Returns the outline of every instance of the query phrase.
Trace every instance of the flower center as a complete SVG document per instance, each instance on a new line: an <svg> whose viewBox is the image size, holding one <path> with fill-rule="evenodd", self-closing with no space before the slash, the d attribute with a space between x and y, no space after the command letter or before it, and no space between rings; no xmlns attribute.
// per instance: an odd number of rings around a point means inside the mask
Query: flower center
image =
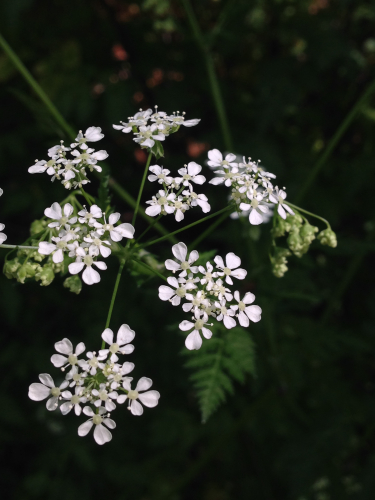
<svg viewBox="0 0 375 500"><path fill-rule="evenodd" d="M189 269L190 265L187 261L183 261L181 264L181 268L182 270L186 270Z"/></svg>
<svg viewBox="0 0 375 500"><path fill-rule="evenodd" d="M56 248L63 249L67 247L67 242L63 240L62 240L58 242L57 242L56 246L58 247Z"/></svg>
<svg viewBox="0 0 375 500"><path fill-rule="evenodd" d="M251 206L255 209L257 208L259 204L258 200L254 199L253 199L251 203Z"/></svg>
<svg viewBox="0 0 375 500"><path fill-rule="evenodd" d="M192 179L190 178L192 177L188 174L185 174L183 177L183 179L188 180Z"/></svg>
<svg viewBox="0 0 375 500"><path fill-rule="evenodd" d="M129 390L128 393L128 398L132 400L133 400L137 399L139 394L138 393L137 391Z"/></svg>
<svg viewBox="0 0 375 500"><path fill-rule="evenodd" d="M229 267L224 267L223 271L226 276L227 274L227 276L231 274L231 269L227 268Z"/></svg>
<svg viewBox="0 0 375 500"><path fill-rule="evenodd" d="M118 373L114 375L113 379L116 383L117 382L121 381L122 377L121 373Z"/></svg>
<svg viewBox="0 0 375 500"><path fill-rule="evenodd" d="M106 391L104 390L103 390L99 392L99 397L102 401L106 401L108 399L108 395Z"/></svg>
<svg viewBox="0 0 375 500"><path fill-rule="evenodd" d="M206 280L210 281L211 279L212 281L212 273L208 272L207 272L205 276Z"/></svg>
<svg viewBox="0 0 375 500"><path fill-rule="evenodd" d="M220 309L222 314L225 315L227 314L227 308L225 307L221 307L221 309Z"/></svg>
<svg viewBox="0 0 375 500"><path fill-rule="evenodd" d="M183 205L182 202L178 201L176 201L175 204L176 209L180 209L182 206Z"/></svg>
<svg viewBox="0 0 375 500"><path fill-rule="evenodd" d="M93 423L96 425L97 425L101 424L103 420L101 416L99 415L94 415L93 419Z"/></svg>
<svg viewBox="0 0 375 500"><path fill-rule="evenodd" d="M77 373L72 375L74 376L72 377L75 382L77 382L81 379L81 375Z"/></svg>
<svg viewBox="0 0 375 500"><path fill-rule="evenodd" d="M163 196L161 196L158 200L158 204L161 205L165 205L167 202L167 198Z"/></svg>
<svg viewBox="0 0 375 500"><path fill-rule="evenodd" d="M197 320L195 324L195 329L197 330L201 330L204 324L205 324L203 320L199 319L201 320Z"/></svg>
<svg viewBox="0 0 375 500"><path fill-rule="evenodd" d="M80 401L79 397L78 395L74 395L73 397L72 395L71 402L74 406L75 405L79 403Z"/></svg>
<svg viewBox="0 0 375 500"><path fill-rule="evenodd" d="M64 216L62 218L61 216L60 223L61 225L65 225L68 221L68 217Z"/></svg>
<svg viewBox="0 0 375 500"><path fill-rule="evenodd" d="M244 302L240 301L238 305L239 306L239 310L242 311L244 311L246 308L246 304Z"/></svg>
<svg viewBox="0 0 375 500"><path fill-rule="evenodd" d="M59 396L61 392L59 388L55 387L53 388L52 388L50 392L52 396L57 397Z"/></svg>
<svg viewBox="0 0 375 500"><path fill-rule="evenodd" d="M229 172L228 171L225 175L225 177L226 179L231 178L233 177L233 173Z"/></svg>
<svg viewBox="0 0 375 500"><path fill-rule="evenodd" d="M176 295L182 298L183 297L184 297L186 293L186 289L185 289L181 287L176 289Z"/></svg>
<svg viewBox="0 0 375 500"><path fill-rule="evenodd" d="M68 356L68 362L72 365L78 364L77 363L77 356L73 354L72 354Z"/></svg>
<svg viewBox="0 0 375 500"><path fill-rule="evenodd" d="M103 227L103 228L105 231L109 231L109 232L113 230L113 225L109 224L105 224Z"/></svg>
<svg viewBox="0 0 375 500"><path fill-rule="evenodd" d="M99 247L99 245L100 247L102 243L100 239L99 238L95 238L93 241L93 244Z"/></svg>
<svg viewBox="0 0 375 500"><path fill-rule="evenodd" d="M83 260L86 265L88 266L92 266L93 262L93 258L89 255L86 255Z"/></svg>
<svg viewBox="0 0 375 500"><path fill-rule="evenodd" d="M119 345L116 343L115 343L110 346L109 351L113 354L115 354L119 349Z"/></svg>
<svg viewBox="0 0 375 500"><path fill-rule="evenodd" d="M98 365L98 359L96 357L92 357L94 358L91 358L88 364L92 367L97 367Z"/></svg>

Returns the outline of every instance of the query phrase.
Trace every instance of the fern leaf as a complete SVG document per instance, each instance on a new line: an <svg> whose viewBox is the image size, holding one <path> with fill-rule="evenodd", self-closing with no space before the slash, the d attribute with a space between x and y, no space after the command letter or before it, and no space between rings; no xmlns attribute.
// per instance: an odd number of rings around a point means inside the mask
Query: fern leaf
<svg viewBox="0 0 375 500"><path fill-rule="evenodd" d="M238 327L228 331L220 325L215 329L213 338L204 342L200 350L191 352L184 350L183 354L188 358L184 366L192 370L190 380L195 388L202 416L202 421L204 424L214 412L226 399L227 395L234 393L233 380L243 383L247 374L255 375L255 361L254 344L248 332L242 328Z"/></svg>

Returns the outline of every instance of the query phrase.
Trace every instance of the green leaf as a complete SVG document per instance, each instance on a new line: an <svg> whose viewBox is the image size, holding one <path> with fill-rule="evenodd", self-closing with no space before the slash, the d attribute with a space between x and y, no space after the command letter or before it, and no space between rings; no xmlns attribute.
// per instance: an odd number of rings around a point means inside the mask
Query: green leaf
<svg viewBox="0 0 375 500"><path fill-rule="evenodd" d="M190 379L196 391L202 416L203 424L226 399L228 393L233 395L234 391L233 381L244 383L247 374L255 375L255 353L254 344L249 333L240 326L227 331L222 325L217 325L211 339L203 342L202 348L197 351L183 351L183 355L188 358L184 366L192 370Z"/></svg>
<svg viewBox="0 0 375 500"><path fill-rule="evenodd" d="M160 141L155 141L155 143L153 147L152 146L151 151L154 155L156 159L158 159L162 157L164 157L164 150L163 146Z"/></svg>

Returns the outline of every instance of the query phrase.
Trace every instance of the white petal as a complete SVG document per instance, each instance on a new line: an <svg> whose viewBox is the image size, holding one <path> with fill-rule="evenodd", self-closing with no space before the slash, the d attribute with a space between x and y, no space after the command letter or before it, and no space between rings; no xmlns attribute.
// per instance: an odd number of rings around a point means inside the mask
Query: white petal
<svg viewBox="0 0 375 500"><path fill-rule="evenodd" d="M75 355L78 356L84 352L85 350L85 344L82 342L80 342L77 346L75 350Z"/></svg>
<svg viewBox="0 0 375 500"><path fill-rule="evenodd" d="M39 380L45 385L48 387L52 388L55 387L55 384L52 378L49 374L40 374L39 376Z"/></svg>
<svg viewBox="0 0 375 500"><path fill-rule="evenodd" d="M46 407L48 411L54 411L57 409L58 405L58 397L51 397L46 403Z"/></svg>
<svg viewBox="0 0 375 500"><path fill-rule="evenodd" d="M99 273L90 266L88 266L84 271L82 274L82 278L85 283L89 285L91 285L100 282L100 277Z"/></svg>
<svg viewBox="0 0 375 500"><path fill-rule="evenodd" d="M179 328L183 331L187 331L192 329L193 327L194 329L194 323L191 322L187 320L183 320L179 325Z"/></svg>
<svg viewBox="0 0 375 500"><path fill-rule="evenodd" d="M216 149L214 149L209 151L208 152L208 158L216 163L220 163L223 159L222 155L220 151Z"/></svg>
<svg viewBox="0 0 375 500"><path fill-rule="evenodd" d="M114 335L112 330L108 328L106 328L103 332L101 336L104 341L109 345L112 345L113 343L113 337Z"/></svg>
<svg viewBox="0 0 375 500"><path fill-rule="evenodd" d="M82 424L78 427L78 435L82 437L87 435L90 431L93 425L93 421L91 419Z"/></svg>
<svg viewBox="0 0 375 500"><path fill-rule="evenodd" d="M109 216L109 224L114 225L120 218L120 213L114 213Z"/></svg>
<svg viewBox="0 0 375 500"><path fill-rule="evenodd" d="M132 330L127 324L123 324L118 331L117 338L117 342L119 345L123 345L128 343L132 341L134 339L135 335L135 331Z"/></svg>
<svg viewBox="0 0 375 500"><path fill-rule="evenodd" d="M140 391L145 391L149 389L152 385L152 381L151 379L146 377L142 377L138 382L136 386L135 390L139 392Z"/></svg>
<svg viewBox="0 0 375 500"><path fill-rule="evenodd" d="M190 350L197 350L201 347L202 343L202 340L199 334L198 330L195 330L189 334L185 341L185 346Z"/></svg>
<svg viewBox="0 0 375 500"><path fill-rule="evenodd" d="M253 225L258 225L262 223L263 221L263 217L254 209L252 209L249 216L249 222Z"/></svg>
<svg viewBox="0 0 375 500"><path fill-rule="evenodd" d="M141 404L137 401L136 400L132 400L131 407L130 405L131 413L134 415L139 416L143 414L143 408Z"/></svg>
<svg viewBox="0 0 375 500"><path fill-rule="evenodd" d="M55 219L61 219L62 215L62 213L60 205L56 202L54 203L53 203L51 207L45 209L44 213L48 218Z"/></svg>
<svg viewBox="0 0 375 500"><path fill-rule="evenodd" d="M149 216L153 217L161 213L161 207L158 203L157 205L153 205L149 207L145 210L145 213Z"/></svg>
<svg viewBox="0 0 375 500"><path fill-rule="evenodd" d="M169 287L163 285L159 287L159 298L164 301L166 301L170 299L175 293L175 291Z"/></svg>
<svg viewBox="0 0 375 500"><path fill-rule="evenodd" d="M46 398L50 395L50 389L44 385L39 383L34 383L29 386L29 390L28 394L29 398L35 401L40 401Z"/></svg>
<svg viewBox="0 0 375 500"><path fill-rule="evenodd" d="M58 249L53 255L52 259L55 264L63 262L64 258L62 249Z"/></svg>
<svg viewBox="0 0 375 500"><path fill-rule="evenodd" d="M96 261L92 263L101 270L106 270L107 268L107 266L105 262L100 261Z"/></svg>
<svg viewBox="0 0 375 500"><path fill-rule="evenodd" d="M60 407L61 413L64 415L68 414L71 410L72 409L72 405L70 401L63 403Z"/></svg>
<svg viewBox="0 0 375 500"><path fill-rule="evenodd" d="M239 279L244 279L246 277L247 273L247 271L243 269L239 268L232 271L231 275L236 278Z"/></svg>
<svg viewBox="0 0 375 500"><path fill-rule="evenodd" d="M286 213L284 209L280 203L278 206L277 212L278 210L279 215L284 219L286 219Z"/></svg>
<svg viewBox="0 0 375 500"><path fill-rule="evenodd" d="M172 276L173 277L168 277L167 280L168 284L177 289L179 286L179 284L176 278ZM174 262L173 260L172 262Z"/></svg>
<svg viewBox="0 0 375 500"><path fill-rule="evenodd" d="M67 218L68 217L73 214L73 207L70 203L66 203L64 206L64 210L63 208L64 214Z"/></svg>
<svg viewBox="0 0 375 500"><path fill-rule="evenodd" d="M222 268L224 268L225 267L224 262L221 256L215 256L214 260L217 266L217 267Z"/></svg>
<svg viewBox="0 0 375 500"><path fill-rule="evenodd" d="M132 239L134 235L135 229L131 224L127 223L123 223L121 224L115 228L117 232L120 232L121 236L127 238Z"/></svg>
<svg viewBox="0 0 375 500"><path fill-rule="evenodd" d="M66 357L58 354L54 354L51 358L51 361L54 366L59 368L66 364L68 360L67 359Z"/></svg>
<svg viewBox="0 0 375 500"><path fill-rule="evenodd" d="M223 177L216 177L212 179L209 182L209 184L216 185L222 184L224 182L225 178Z"/></svg>
<svg viewBox="0 0 375 500"><path fill-rule="evenodd" d="M193 250L190 254L188 261L189 264L191 264L195 262L195 261L199 259L199 253L195 250Z"/></svg>
<svg viewBox="0 0 375 500"><path fill-rule="evenodd" d="M212 336L212 332L208 329L204 327L202 327L202 333L203 335L206 339L210 339Z"/></svg>
<svg viewBox="0 0 375 500"><path fill-rule="evenodd" d="M180 269L180 264L177 263L171 259L168 259L165 261L165 265L166 269L174 271L176 271Z"/></svg>
<svg viewBox="0 0 375 500"><path fill-rule="evenodd" d="M111 419L110 418L106 418L103 420L103 424L107 426L108 428L113 429L116 427L116 423Z"/></svg>
<svg viewBox="0 0 375 500"><path fill-rule="evenodd" d="M241 264L241 259L232 252L231 252L226 255L226 263L228 268L230 269L234 269L240 266Z"/></svg>
<svg viewBox="0 0 375 500"><path fill-rule="evenodd" d="M244 327L248 327L249 325L249 319L243 311L240 311L238 315L239 324Z"/></svg>
<svg viewBox="0 0 375 500"><path fill-rule="evenodd" d="M56 342L54 346L56 351L62 354L64 354L68 355L73 353L73 346L70 340L66 338L65 337L62 341Z"/></svg>
<svg viewBox="0 0 375 500"><path fill-rule="evenodd" d="M83 267L84 269L84 264L83 262L79 263L80 262L75 262L70 264L69 264L68 268L70 273L73 274L77 274L82 271Z"/></svg>
<svg viewBox="0 0 375 500"><path fill-rule="evenodd" d="M187 252L187 246L182 242L180 242L172 247L172 252L175 257L182 262L186 260Z"/></svg>
<svg viewBox="0 0 375 500"><path fill-rule="evenodd" d="M96 142L100 140L104 137L104 134L101 133L101 128L92 126L87 129L84 135L89 142Z"/></svg>
<svg viewBox="0 0 375 500"><path fill-rule="evenodd" d="M100 218L102 215L102 210L96 205L92 205L90 208L90 212L93 216L95 218Z"/></svg>
<svg viewBox="0 0 375 500"><path fill-rule="evenodd" d="M127 397L128 396L123 394L121 395L117 398L117 402L118 404L122 404L126 401Z"/></svg>
<svg viewBox="0 0 375 500"><path fill-rule="evenodd" d="M91 407L87 406L83 408L83 413L88 416L94 416L94 412Z"/></svg>
<svg viewBox="0 0 375 500"><path fill-rule="evenodd" d="M242 301L246 304L251 304L255 299L255 295L250 292L247 292L244 297Z"/></svg>
<svg viewBox="0 0 375 500"><path fill-rule="evenodd" d="M232 317L225 315L223 318L223 322L225 327L228 329L230 329L236 326L236 321Z"/></svg>
<svg viewBox="0 0 375 500"><path fill-rule="evenodd" d="M134 368L135 367L134 363L130 362L127 362L123 363L121 370L122 375L126 375L131 372Z"/></svg>
<svg viewBox="0 0 375 500"><path fill-rule="evenodd" d="M158 391L152 390L153 391L148 391L139 395L139 399L146 407L150 407L151 408L157 406L159 398L160 398L160 394Z"/></svg>
<svg viewBox="0 0 375 500"><path fill-rule="evenodd" d="M202 169L202 167L198 164L194 162L189 162L188 166L187 167L188 174L191 176L196 176Z"/></svg>
<svg viewBox="0 0 375 500"><path fill-rule="evenodd" d="M40 242L38 252L43 255L48 255L52 253L56 248L56 245L52 243L46 242Z"/></svg>
<svg viewBox="0 0 375 500"><path fill-rule="evenodd" d="M101 150L96 152L91 155L92 157L93 158L99 161L106 159L109 155L108 154L105 150Z"/></svg>
<svg viewBox="0 0 375 500"><path fill-rule="evenodd" d="M262 310L259 306L255 305L250 306L246 307L245 312L251 321L256 322L260 321L261 317Z"/></svg>

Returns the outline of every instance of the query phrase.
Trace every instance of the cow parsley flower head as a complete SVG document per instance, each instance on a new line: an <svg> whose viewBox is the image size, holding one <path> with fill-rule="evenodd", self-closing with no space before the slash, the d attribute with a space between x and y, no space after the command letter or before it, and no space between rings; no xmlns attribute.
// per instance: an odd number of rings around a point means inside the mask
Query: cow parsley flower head
<svg viewBox="0 0 375 500"><path fill-rule="evenodd" d="M87 129L84 134L83 134L81 130L79 132L75 140L77 142L70 145L73 148L77 146L78 146L82 149L87 149L88 147L86 143L89 142L96 142L100 140L105 136L101 132L101 128L99 127L94 127L92 126Z"/></svg>
<svg viewBox="0 0 375 500"><path fill-rule="evenodd" d="M60 203L54 202L51 207L45 209L44 213L46 217L47 217L55 221L48 224L48 227L52 228L56 228L60 229L62 226L66 226L66 224L73 224L77 221L77 217L71 217L74 211L73 207L70 203L66 203L63 208L58 204Z"/></svg>
<svg viewBox="0 0 375 500"><path fill-rule="evenodd" d="M40 374L39 379L41 383L34 383L30 385L28 394L29 398L35 401L40 401L49 398L46 404L47 410L52 411L56 410L58 406L58 401L61 394L64 389L68 386L69 382L65 380L60 386L55 386L54 380L52 378L49 374Z"/></svg>
<svg viewBox="0 0 375 500"><path fill-rule="evenodd" d="M77 366L78 362L78 356L84 352L86 348L84 343L82 341L77 345L75 350L73 350L73 345L69 339L65 338L61 341L57 342L54 346L56 350L59 354L55 354L51 357L51 361L54 366L60 368L64 371L68 365L72 367Z"/></svg>
<svg viewBox="0 0 375 500"><path fill-rule="evenodd" d="M231 276L241 280L245 278L247 274L247 271L239 267L241 264L241 259L232 252L231 252L226 255L226 263L224 264L222 257L216 256L214 260L217 266L222 272L216 273L220 276L225 276L225 280L228 285L233 285L233 280L232 282Z"/></svg>
<svg viewBox="0 0 375 500"><path fill-rule="evenodd" d="M230 306L233 311L238 311L237 315L240 325L244 327L248 327L250 321L259 322L261 318L262 309L256 305L248 305L253 303L255 299L255 295L249 292L247 292L241 300L240 296L240 292L236 291L234 293L234 299L236 300L237 304Z"/></svg>

